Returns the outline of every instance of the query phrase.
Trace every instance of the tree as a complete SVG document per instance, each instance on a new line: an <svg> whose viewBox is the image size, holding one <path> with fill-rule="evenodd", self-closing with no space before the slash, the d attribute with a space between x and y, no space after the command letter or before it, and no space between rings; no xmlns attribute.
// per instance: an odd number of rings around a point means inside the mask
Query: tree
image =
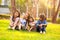
<svg viewBox="0 0 60 40"><path fill-rule="evenodd" d="M24 12L25 14L26 10L26 5L25 4L26 0L16 0L16 8L21 12L19 13L23 13Z"/></svg>
<svg viewBox="0 0 60 40"><path fill-rule="evenodd" d="M0 6L1 4L1 0L0 1Z"/></svg>
<svg viewBox="0 0 60 40"><path fill-rule="evenodd" d="M33 9L32 7L33 11L33 15L35 19L36 18L36 14L38 14L38 1L40 0L32 0L33 2Z"/></svg>
<svg viewBox="0 0 60 40"><path fill-rule="evenodd" d="M26 13L28 13L28 0L26 0Z"/></svg>
<svg viewBox="0 0 60 40"><path fill-rule="evenodd" d="M57 11L55 11L55 0L53 0L54 5L53 10L52 21L54 23L56 23L56 20L59 9L60 5L60 0L59 1L57 9Z"/></svg>
<svg viewBox="0 0 60 40"><path fill-rule="evenodd" d="M15 4L15 0L11 0L11 9L12 13L15 12L16 7Z"/></svg>

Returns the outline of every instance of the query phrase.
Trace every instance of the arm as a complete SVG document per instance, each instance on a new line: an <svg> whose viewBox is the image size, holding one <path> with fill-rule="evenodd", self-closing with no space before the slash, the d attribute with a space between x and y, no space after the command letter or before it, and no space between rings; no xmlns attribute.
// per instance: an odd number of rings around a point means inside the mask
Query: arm
<svg viewBox="0 0 60 40"><path fill-rule="evenodd" d="M26 25L25 30L29 30L28 27L28 23L26 21L26 23L25 27Z"/></svg>
<svg viewBox="0 0 60 40"><path fill-rule="evenodd" d="M46 24L41 24L44 25L48 25Z"/></svg>
<svg viewBox="0 0 60 40"><path fill-rule="evenodd" d="M43 26L47 27L47 22L46 19L43 24L40 25Z"/></svg>
<svg viewBox="0 0 60 40"><path fill-rule="evenodd" d="M36 24L36 26L39 26L40 25L40 21L38 20Z"/></svg>
<svg viewBox="0 0 60 40"><path fill-rule="evenodd" d="M14 29L16 27L19 21L19 17L18 19L17 17L14 23Z"/></svg>
<svg viewBox="0 0 60 40"><path fill-rule="evenodd" d="M41 25L47 25L47 21L45 19L44 24Z"/></svg>
<svg viewBox="0 0 60 40"><path fill-rule="evenodd" d="M10 26L13 26L12 15L10 18Z"/></svg>

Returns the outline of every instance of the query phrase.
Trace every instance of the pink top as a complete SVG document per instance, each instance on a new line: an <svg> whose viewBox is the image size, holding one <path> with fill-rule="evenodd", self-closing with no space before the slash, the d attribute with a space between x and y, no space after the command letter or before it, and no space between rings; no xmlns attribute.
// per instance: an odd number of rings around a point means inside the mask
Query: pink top
<svg viewBox="0 0 60 40"><path fill-rule="evenodd" d="M11 15L10 19L10 23L17 24L15 23L20 23L20 18L18 16L13 22L12 17Z"/></svg>

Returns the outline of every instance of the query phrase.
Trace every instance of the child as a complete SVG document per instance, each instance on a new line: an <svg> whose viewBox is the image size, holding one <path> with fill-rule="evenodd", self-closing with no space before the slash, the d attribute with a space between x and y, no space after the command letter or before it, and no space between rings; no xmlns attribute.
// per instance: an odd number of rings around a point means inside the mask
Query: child
<svg viewBox="0 0 60 40"><path fill-rule="evenodd" d="M47 30L45 30L47 23L45 15L41 15L40 14L39 19L36 24L37 30L38 31L40 31L40 33L44 33L45 35L45 31Z"/></svg>
<svg viewBox="0 0 60 40"><path fill-rule="evenodd" d="M29 31L29 32L35 27L35 23L33 17L30 17L29 20L28 24L30 28Z"/></svg>
<svg viewBox="0 0 60 40"><path fill-rule="evenodd" d="M22 26L23 29L26 29L26 21L25 16L24 14L23 18L20 19Z"/></svg>
<svg viewBox="0 0 60 40"><path fill-rule="evenodd" d="M14 29L18 27L19 31L21 28L20 18L20 14L18 10L16 10L15 13L14 12L10 19L10 28L14 30Z"/></svg>
<svg viewBox="0 0 60 40"><path fill-rule="evenodd" d="M28 28L28 26L30 15L31 14L27 13L25 14L26 26L26 30L30 30Z"/></svg>

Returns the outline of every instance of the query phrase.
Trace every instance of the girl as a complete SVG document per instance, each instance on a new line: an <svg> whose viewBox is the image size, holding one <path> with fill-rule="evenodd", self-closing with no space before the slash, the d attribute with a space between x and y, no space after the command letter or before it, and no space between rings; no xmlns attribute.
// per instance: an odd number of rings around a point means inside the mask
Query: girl
<svg viewBox="0 0 60 40"><path fill-rule="evenodd" d="M30 15L31 14L27 13L25 14L26 26L26 30L30 30L28 29L29 27L28 26Z"/></svg>
<svg viewBox="0 0 60 40"><path fill-rule="evenodd" d="M25 16L24 14L23 18L20 19L22 26L23 29L26 29L26 21Z"/></svg>
<svg viewBox="0 0 60 40"><path fill-rule="evenodd" d="M29 32L35 27L35 23L33 17L30 17L29 20L29 24L28 22L29 28L30 26Z"/></svg>
<svg viewBox="0 0 60 40"><path fill-rule="evenodd" d="M11 17L10 20L10 28L14 30L14 29L18 27L19 31L21 28L20 18L20 14L18 10L15 10L15 11Z"/></svg>
<svg viewBox="0 0 60 40"><path fill-rule="evenodd" d="M40 14L39 19L36 24L37 30L38 31L40 31L40 33L44 33L45 34L46 29L45 31L47 23L45 15L41 15Z"/></svg>

